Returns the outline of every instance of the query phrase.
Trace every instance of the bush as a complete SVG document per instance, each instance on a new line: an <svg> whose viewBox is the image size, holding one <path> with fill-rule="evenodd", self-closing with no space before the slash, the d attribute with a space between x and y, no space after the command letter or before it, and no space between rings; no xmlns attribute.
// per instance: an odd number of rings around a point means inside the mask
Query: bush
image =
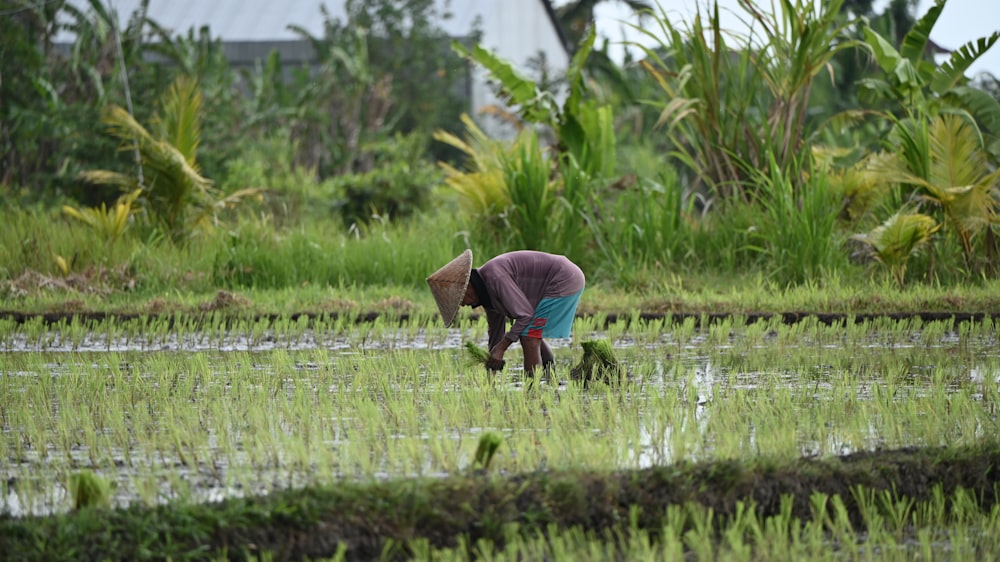
<svg viewBox="0 0 1000 562"><path fill-rule="evenodd" d="M306 220L325 219L329 217L331 208L329 188L317 181L315 170L299 165L295 161L295 154L298 148L288 129L279 129L265 137L247 140L241 148L238 155L227 163L224 178L221 184L221 191L227 194L250 188L260 189L264 196L263 213L271 219L275 227L279 229L288 224L300 224Z"/></svg>
<svg viewBox="0 0 1000 562"><path fill-rule="evenodd" d="M334 207L339 213L347 226L354 224L366 224L376 217L391 220L409 217L426 208L433 188L443 182L443 177L437 168L423 158L424 140L416 135L404 136L397 135L394 139L377 142L370 148L371 170L343 175L327 181L334 193Z"/></svg>

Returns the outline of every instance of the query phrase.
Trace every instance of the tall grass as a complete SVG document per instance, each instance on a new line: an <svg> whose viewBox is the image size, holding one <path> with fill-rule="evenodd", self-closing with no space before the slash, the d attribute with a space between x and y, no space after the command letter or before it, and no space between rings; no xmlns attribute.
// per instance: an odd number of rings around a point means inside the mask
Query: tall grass
<svg viewBox="0 0 1000 562"><path fill-rule="evenodd" d="M0 270L5 276L17 276L28 269L50 275L63 275L56 258L61 256L66 260L70 273L96 266L115 267L127 262L133 254L141 251L142 241L126 236L115 244L110 244L96 231L63 215L59 211L40 208L6 209L2 210L4 228L0 230Z"/></svg>
<svg viewBox="0 0 1000 562"><path fill-rule="evenodd" d="M693 234L695 223L700 217L693 197L683 187L678 176L671 167L663 167L654 177L639 179L608 203L602 213L604 220L602 246L605 256L605 263L615 270L620 281L625 281L646 267L678 266L689 271L696 269L700 261Z"/></svg>
<svg viewBox="0 0 1000 562"><path fill-rule="evenodd" d="M526 139L513 148L513 154L502 156L501 161L511 206L505 212L510 247L524 249L537 250L550 249L550 233L555 231L554 219L557 211L557 195L550 185L551 165L539 145L537 135L532 131L524 133Z"/></svg>
<svg viewBox="0 0 1000 562"><path fill-rule="evenodd" d="M821 172L807 179L800 175L805 167L801 162L790 172L785 171L773 160L770 165L757 176L758 191L755 198L760 210L761 224L752 232L751 242L761 254L760 261L770 266L772 277L782 284L799 284L812 280L820 282L832 272L843 269L846 264L846 253L843 247L843 235L838 232L837 218L839 204L825 176Z"/></svg>
<svg viewBox="0 0 1000 562"><path fill-rule="evenodd" d="M842 19L840 0L817 5L801 0L774 3L771 10L759 10L752 2L741 2L738 15L751 23L749 35L741 36L723 29L717 3L695 17L690 25L677 26L663 9L649 14L652 25L635 26L655 47L643 47L647 58L642 63L663 91L659 123L665 126L677 156L701 177L712 194L725 199L742 197L754 191L752 172L773 164L790 173L816 126L809 114L809 99L814 79L825 70L835 54L857 44L844 33L852 23Z"/></svg>
<svg viewBox="0 0 1000 562"><path fill-rule="evenodd" d="M324 286L396 285L418 286L435 267L448 261L468 245L470 236L462 234L462 227L445 212L408 222L392 223L379 222L346 230L336 221L303 223L291 230L274 230L266 221L246 220L237 227L179 245L159 236L144 240L129 232L113 246L106 246L98 234L86 227L67 220L54 213L38 210L7 210L0 235L0 272L10 280L30 270L58 279L77 274L92 280L96 269L109 270L113 277L91 288L101 292L136 291L147 293L189 291L211 292L221 288L281 289L309 284ZM56 257L63 256L69 271L60 270Z"/></svg>
<svg viewBox="0 0 1000 562"><path fill-rule="evenodd" d="M568 174L555 218L557 229L546 234L554 244L552 251L564 251L583 266L590 282L581 310L623 313L638 307L650 312L749 311L751 304L763 311L808 310L823 312L857 311L992 310L997 302L994 280L979 278L961 282L945 274L900 289L869 278L865 267L848 264L836 228L828 239L831 197L821 174L804 183L774 172L762 182L760 205L719 205L706 214L671 171L663 170L659 177L595 197L596 180ZM0 292L10 309L26 310L196 310L223 289L246 295L248 309L271 313L326 310L336 300L353 309L398 296L430 309L434 306L423 281L427 274L469 246L480 261L514 248L496 241L478 225L452 213L448 200L439 211L403 222L374 222L358 229L345 229L338 220L304 219L291 229L277 228L266 218L243 218L232 228L179 245L153 233L129 230L110 248L94 231L53 211L5 209L0 218ZM962 262L955 244L956 253L918 256L943 266ZM68 271L61 271L56 256L64 257Z"/></svg>
<svg viewBox="0 0 1000 562"><path fill-rule="evenodd" d="M315 284L323 286L364 285L415 285L421 283L437 267L451 259L467 246L468 236L462 236L459 226L444 213L407 222L389 223L380 221L344 230L336 223L314 223L284 232L275 232L266 225L247 224L222 239L213 269L216 283L222 286L270 289Z"/></svg>

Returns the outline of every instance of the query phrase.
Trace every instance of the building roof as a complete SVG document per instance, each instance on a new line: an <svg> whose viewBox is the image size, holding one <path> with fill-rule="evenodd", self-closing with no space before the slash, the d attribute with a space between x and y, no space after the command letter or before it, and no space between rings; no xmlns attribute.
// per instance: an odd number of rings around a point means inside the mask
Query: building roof
<svg viewBox="0 0 1000 562"><path fill-rule="evenodd" d="M173 35L186 34L189 30L209 26L212 36L227 41L280 41L301 39L300 35L289 28L293 25L300 27L313 36L322 36L324 20L320 7L324 5L331 19L346 20L345 2L341 0L287 0L282 2L271 0L149 0L147 15ZM435 0L439 13L449 12L452 16L439 22L444 31L454 37L470 36L476 20L499 0ZM126 20L141 7L143 0L101 0L117 11L120 22ZM536 0L541 3L561 44L569 53L569 47L550 0ZM86 0L69 0L82 8L86 8Z"/></svg>

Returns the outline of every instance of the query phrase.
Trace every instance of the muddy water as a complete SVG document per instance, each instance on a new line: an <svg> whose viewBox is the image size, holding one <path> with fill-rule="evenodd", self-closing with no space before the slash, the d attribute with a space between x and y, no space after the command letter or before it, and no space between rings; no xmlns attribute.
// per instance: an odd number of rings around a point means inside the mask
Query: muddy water
<svg viewBox="0 0 1000 562"><path fill-rule="evenodd" d="M54 441L43 446L18 444L20 428L9 425L5 409L21 407L20 390L37 379L92 372L94 377L104 374L103 354L199 354L209 369L224 369L222 358L232 352L251 354L262 370L270 370L271 353L322 350L332 357L360 354L427 353L456 353L470 333L459 331L387 330L334 335L305 329L292 337L265 330L255 334L203 333L145 338L88 334L69 336L54 332L32 337L16 333L0 341L0 372L3 404L0 408L0 512L19 515L59 512L70 508L65 483L72 471L91 467L114 483L114 505L166 502L177 499L209 501L316 483L319 467L295 465L279 452L267 463L252 463L244 451L218 453L212 445L220 428L207 426L202 460L186 459L168 450L151 455L140 449L103 451L97 459L86 446L60 447ZM871 399L879 383L880 365L905 365L902 378L911 396L917 396L932 372L940 373L943 365L957 390L974 384L995 390L1000 376L997 345L991 333L967 335L947 330L930 339L918 332L879 334L848 340L827 334L786 337L773 333L751 338L738 334L722 335L705 330L681 337L668 331L657 335L592 332L579 339L610 338L644 393L676 392L688 398L694 411L680 423L665 423L656 411L641 411L637 438L622 445L622 463L633 468L712 456L711 422L733 394L777 384L814 393L818 402L831 400L829 378L869 369L873 372L854 394L861 400ZM799 444L802 455L842 454L883 445L886 437L873 425L869 435L850 441L803 438ZM365 475L347 466L328 470L326 479L413 476L389 466ZM692 433L705 435L704 443L679 455L668 445L679 435ZM287 379L290 396L299 380L328 366L302 362ZM44 373L16 368L20 354L45 354ZM550 342L564 365L578 356L578 348L569 340ZM503 383L512 393L525 390L516 356ZM429 460L414 472L425 477L446 474L441 466ZM448 433L455 440L475 438L482 428L453 428ZM349 441L346 434L331 433L323 446L335 449ZM769 437L756 428L748 429L749 447ZM565 391L568 382L557 379L541 382L557 392ZM332 386L352 384L348 379L323 379ZM93 361L88 366L65 364L83 358ZM68 405L48 404L55 415ZM509 428L516 432L534 428Z"/></svg>
<svg viewBox="0 0 1000 562"><path fill-rule="evenodd" d="M73 352L180 352L231 351L260 352L277 350L300 351L319 349L338 351L356 348L362 343L371 348L399 348L420 349L457 347L461 345L462 334L454 330L444 337L428 338L424 332L411 336L406 332L381 334L376 338L367 339L362 335L350 337L306 330L293 337L269 331L254 335L238 333L169 335L146 338L109 336L104 334L90 334L77 338L53 332L41 337L32 337L22 334L15 334L0 343L0 351L13 353L30 352L64 353Z"/></svg>

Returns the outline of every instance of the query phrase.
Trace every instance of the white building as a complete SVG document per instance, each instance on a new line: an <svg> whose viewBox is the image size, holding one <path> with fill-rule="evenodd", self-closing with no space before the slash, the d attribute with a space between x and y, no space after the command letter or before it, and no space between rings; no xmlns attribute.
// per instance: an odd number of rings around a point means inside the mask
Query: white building
<svg viewBox="0 0 1000 562"><path fill-rule="evenodd" d="M211 37L221 40L227 56L235 66L253 65L255 59L264 59L271 50L277 50L286 64L308 63L313 56L311 46L289 26L298 26L314 37L323 37L324 18L320 6L325 6L330 18L346 21L345 0L149 0L147 16L176 36L207 26ZM468 38L476 28L480 33L480 44L518 67L524 74L532 76L527 63L542 53L548 70L557 76L567 68L571 54L555 15L551 0L436 0L438 14L450 13L451 17L438 22L439 27L454 38ZM469 113L479 117L481 108L499 103L487 82L486 71L475 66L469 88L470 104ZM119 21L124 21L140 8L143 0L101 0L109 7L117 11ZM86 0L70 0L81 8L87 8ZM484 122L487 130L494 129Z"/></svg>

